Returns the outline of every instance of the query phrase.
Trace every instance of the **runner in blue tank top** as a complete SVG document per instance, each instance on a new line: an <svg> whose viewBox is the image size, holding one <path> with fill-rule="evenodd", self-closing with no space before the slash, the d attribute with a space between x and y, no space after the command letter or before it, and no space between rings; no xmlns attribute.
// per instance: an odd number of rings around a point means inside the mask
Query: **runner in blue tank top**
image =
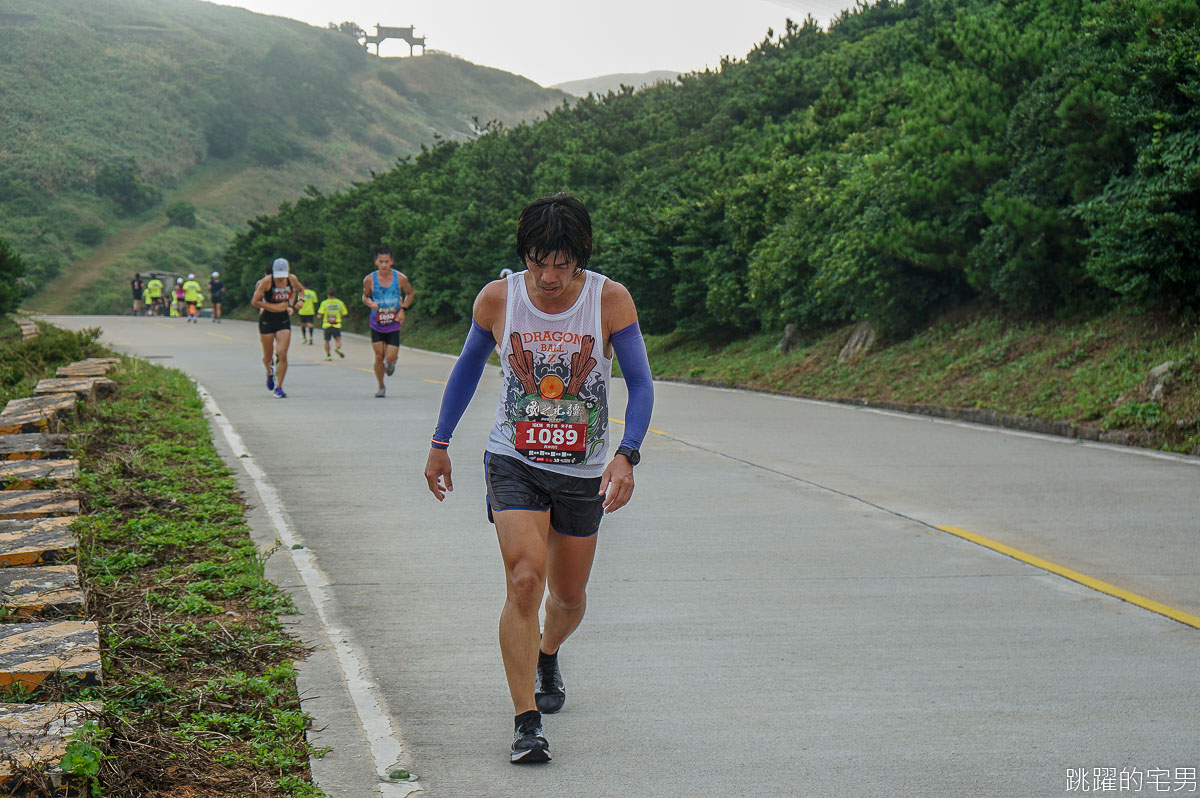
<svg viewBox="0 0 1200 798"><path fill-rule="evenodd" d="M447 383L424 474L429 489L440 502L452 488L449 448L451 434L474 394L489 356L500 345L503 388L484 459L488 514L495 526L506 574L507 595L500 621L500 648L515 713L511 763L549 762L551 753L542 726L542 714L561 710L566 693L558 661L559 648L582 621L601 517L625 505L632 496L642 440L648 430L653 402L652 380L634 302L625 286L586 269L592 250L592 226L586 209L577 198L561 193L532 202L519 216L516 250L527 270L488 283L475 299L471 331ZM607 462L610 425L608 399L613 355L619 360L628 390L623 435L611 461ZM545 596L545 624L539 635L539 611Z"/></svg>
<svg viewBox="0 0 1200 798"><path fill-rule="evenodd" d="M375 356L374 371L378 386L374 397L383 398L386 394L383 377L393 375L398 354L399 334L407 310L411 308L414 292L407 276L393 268L395 260L390 248L385 246L377 249L374 254L376 270L364 277L362 302L371 309L369 320L372 344Z"/></svg>

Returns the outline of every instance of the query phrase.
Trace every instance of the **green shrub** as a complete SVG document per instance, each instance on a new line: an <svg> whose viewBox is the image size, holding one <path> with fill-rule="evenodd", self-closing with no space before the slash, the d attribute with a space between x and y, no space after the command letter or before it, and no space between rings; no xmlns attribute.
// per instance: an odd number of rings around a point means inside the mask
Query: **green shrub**
<svg viewBox="0 0 1200 798"><path fill-rule="evenodd" d="M185 201L178 201L173 203L166 208L166 214L170 225L189 228L195 227L197 222L195 213L196 209L192 203Z"/></svg>

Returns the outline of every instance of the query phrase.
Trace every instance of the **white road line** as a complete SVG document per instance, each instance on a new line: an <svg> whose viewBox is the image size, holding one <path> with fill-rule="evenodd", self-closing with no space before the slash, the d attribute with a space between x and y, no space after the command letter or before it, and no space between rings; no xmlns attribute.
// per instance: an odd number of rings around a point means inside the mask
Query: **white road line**
<svg viewBox="0 0 1200 798"><path fill-rule="evenodd" d="M331 644L344 677L361 726L366 735L377 772L381 776L380 791L402 798L423 789L418 781L395 783L384 781L382 777L391 765L401 761L404 747L378 697L380 692L350 631L330 624L330 606L334 603L328 580L321 571L311 550L300 546L301 542L287 522L282 501L236 431L204 387L196 382L199 394L217 426L222 432L232 451L254 484L267 514L276 530L276 537L290 556L314 606L322 626Z"/></svg>

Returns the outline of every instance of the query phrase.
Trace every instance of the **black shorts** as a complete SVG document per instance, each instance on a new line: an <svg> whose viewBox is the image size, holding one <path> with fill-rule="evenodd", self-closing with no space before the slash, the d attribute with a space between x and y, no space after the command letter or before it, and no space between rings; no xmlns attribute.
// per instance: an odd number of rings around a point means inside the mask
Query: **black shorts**
<svg viewBox="0 0 1200 798"><path fill-rule="evenodd" d="M400 330L389 332L381 332L371 329L371 339L372 343L379 342L383 342L387 346L399 346Z"/></svg>
<svg viewBox="0 0 1200 798"><path fill-rule="evenodd" d="M215 305L217 304L221 304L222 300L222 294L218 293L211 295L211 303Z"/></svg>
<svg viewBox="0 0 1200 798"><path fill-rule="evenodd" d="M264 312L259 315L258 323L260 335L274 334L283 330L290 330L290 316L286 313Z"/></svg>
<svg viewBox="0 0 1200 798"><path fill-rule="evenodd" d="M487 511L489 520L494 523L493 512L513 509L532 510L550 510L550 526L559 533L579 537L589 537L597 532L602 519L604 497L598 493L602 477L584 478L565 475L536 467L518 458L485 452L484 459Z"/></svg>
<svg viewBox="0 0 1200 798"><path fill-rule="evenodd" d="M341 329L336 327L323 328L324 338L325 341L329 341L335 338L340 338L341 334Z"/></svg>
<svg viewBox="0 0 1200 798"><path fill-rule="evenodd" d="M315 314L298 314L301 325L312 325L314 322Z"/></svg>

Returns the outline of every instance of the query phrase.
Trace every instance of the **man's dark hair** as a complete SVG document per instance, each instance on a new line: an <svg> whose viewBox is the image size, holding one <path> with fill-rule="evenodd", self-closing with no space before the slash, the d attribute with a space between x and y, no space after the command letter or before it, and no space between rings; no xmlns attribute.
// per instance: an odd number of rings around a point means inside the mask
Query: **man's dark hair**
<svg viewBox="0 0 1200 798"><path fill-rule="evenodd" d="M331 287L327 289L326 293L327 297L331 298L335 296L335 292L334 288Z"/></svg>
<svg viewBox="0 0 1200 798"><path fill-rule="evenodd" d="M585 269L590 262L593 240L592 227L589 214L582 202L564 191L532 201L521 213L518 221L516 239L516 253L523 263L526 257L540 265L548 257L555 253L562 253L575 261L577 272Z"/></svg>
<svg viewBox="0 0 1200 798"><path fill-rule="evenodd" d="M394 258L392 250L387 246L380 246L375 250L373 255L373 259L381 255L385 255L390 256Z"/></svg>

